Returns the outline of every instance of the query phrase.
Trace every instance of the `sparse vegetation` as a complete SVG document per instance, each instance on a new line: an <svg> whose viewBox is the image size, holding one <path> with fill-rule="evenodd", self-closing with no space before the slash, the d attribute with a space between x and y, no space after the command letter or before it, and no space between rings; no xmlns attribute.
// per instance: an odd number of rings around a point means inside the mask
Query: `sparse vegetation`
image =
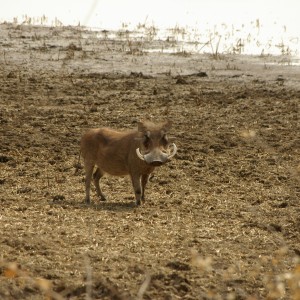
<svg viewBox="0 0 300 300"><path fill-rule="evenodd" d="M290 58L298 54L299 37L288 37L288 31L286 27L281 28L282 32L282 37L277 40L273 37L266 38L263 34L263 28L261 20L257 19L249 24L231 25L224 24L216 25L212 28L200 29L202 28L186 28L176 25L165 30L157 28L154 24L148 25L146 19L145 23L139 23L133 30L131 24L123 23L122 28L118 31L101 30L97 35L97 39L101 39L109 48L111 42L122 42L122 51L136 55L140 55L153 50L152 45L149 50L149 43L163 44L159 47L156 47L156 51L168 52L193 53L210 53L214 59L220 58L220 54L259 54L263 55L274 54L282 55L284 57ZM46 26L50 21L44 16L37 18L32 18L25 15L22 20L14 19L15 30L27 25L35 25ZM56 19L51 24L58 28L63 26L62 22ZM79 25L77 27L80 40L80 35L87 29ZM167 43L160 43L165 40ZM109 33L110 39L107 38Z"/></svg>

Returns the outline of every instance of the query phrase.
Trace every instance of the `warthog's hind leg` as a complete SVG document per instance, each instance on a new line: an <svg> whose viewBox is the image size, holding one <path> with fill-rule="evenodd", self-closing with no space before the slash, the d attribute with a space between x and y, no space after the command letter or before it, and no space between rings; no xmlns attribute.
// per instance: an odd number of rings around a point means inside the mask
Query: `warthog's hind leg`
<svg viewBox="0 0 300 300"><path fill-rule="evenodd" d="M93 175L94 184L96 188L97 195L100 199L101 201L105 201L106 199L105 195L102 192L100 187L100 183L99 183L101 178L102 178L104 174L100 168L97 168Z"/></svg>
<svg viewBox="0 0 300 300"><path fill-rule="evenodd" d="M86 175L85 180L85 189L86 195L85 200L86 204L90 204L90 187L94 165L92 164L88 164L86 162L84 166Z"/></svg>

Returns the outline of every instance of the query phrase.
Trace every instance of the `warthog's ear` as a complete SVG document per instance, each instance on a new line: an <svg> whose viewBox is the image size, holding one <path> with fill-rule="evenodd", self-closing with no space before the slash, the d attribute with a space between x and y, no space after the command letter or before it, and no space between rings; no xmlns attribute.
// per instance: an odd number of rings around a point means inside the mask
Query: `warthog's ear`
<svg viewBox="0 0 300 300"><path fill-rule="evenodd" d="M172 126L172 121L168 120L162 124L162 127L164 131L168 132Z"/></svg>
<svg viewBox="0 0 300 300"><path fill-rule="evenodd" d="M140 121L137 123L138 127L138 131L141 132L146 132L147 130L147 128L145 122L141 121Z"/></svg>

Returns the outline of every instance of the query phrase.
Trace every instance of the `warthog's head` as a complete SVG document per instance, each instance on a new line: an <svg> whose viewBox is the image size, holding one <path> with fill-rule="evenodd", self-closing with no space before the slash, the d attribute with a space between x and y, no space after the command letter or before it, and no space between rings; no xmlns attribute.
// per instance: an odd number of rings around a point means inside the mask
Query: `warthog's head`
<svg viewBox="0 0 300 300"><path fill-rule="evenodd" d="M159 166L165 163L169 160L175 155L177 151L177 147L174 143L170 144L167 134L171 126L171 122L169 121L159 124L154 124L148 121L143 122L138 122L138 130L141 137L137 138L140 142L140 147L136 149L137 156L148 164L154 166Z"/></svg>

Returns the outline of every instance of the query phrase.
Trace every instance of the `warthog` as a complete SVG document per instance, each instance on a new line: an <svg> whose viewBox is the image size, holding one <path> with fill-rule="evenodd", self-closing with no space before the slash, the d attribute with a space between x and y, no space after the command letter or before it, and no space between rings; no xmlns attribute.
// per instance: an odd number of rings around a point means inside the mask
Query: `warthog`
<svg viewBox="0 0 300 300"><path fill-rule="evenodd" d="M99 183L102 176L106 173L116 176L130 175L135 194L136 205L140 205L141 201L145 201L145 189L149 176L157 166L161 166L171 159L177 153L177 148L174 143L170 144L167 134L171 126L171 122L169 121L159 124L155 124L149 121L139 122L137 130L123 131L117 131L107 128L91 129L82 136L81 143L81 151L84 161L84 166L86 174L85 186L86 194L85 200L88 205L90 202L90 187L92 176L98 196L102 201L106 200L105 196L102 192ZM96 171L92 173L96 165Z"/></svg>

